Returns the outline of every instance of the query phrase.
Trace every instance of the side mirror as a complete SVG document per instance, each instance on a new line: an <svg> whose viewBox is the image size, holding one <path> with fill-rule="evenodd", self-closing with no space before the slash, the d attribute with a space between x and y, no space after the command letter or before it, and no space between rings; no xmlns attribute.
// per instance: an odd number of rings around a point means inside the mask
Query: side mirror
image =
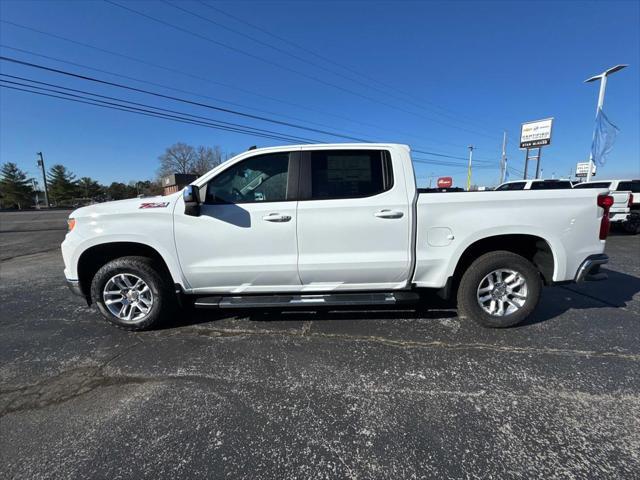
<svg viewBox="0 0 640 480"><path fill-rule="evenodd" d="M198 187L192 185L188 185L183 191L183 198L185 206L185 214L192 216L200 216L200 206L199 191Z"/></svg>

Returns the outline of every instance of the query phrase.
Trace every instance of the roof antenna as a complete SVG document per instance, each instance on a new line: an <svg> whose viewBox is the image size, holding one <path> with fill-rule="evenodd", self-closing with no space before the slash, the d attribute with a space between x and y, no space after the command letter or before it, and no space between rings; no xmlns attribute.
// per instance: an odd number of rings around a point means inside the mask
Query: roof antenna
<svg viewBox="0 0 640 480"><path fill-rule="evenodd" d="M248 150L249 151L254 150L258 147L255 145L253 145L249 147Z"/></svg>

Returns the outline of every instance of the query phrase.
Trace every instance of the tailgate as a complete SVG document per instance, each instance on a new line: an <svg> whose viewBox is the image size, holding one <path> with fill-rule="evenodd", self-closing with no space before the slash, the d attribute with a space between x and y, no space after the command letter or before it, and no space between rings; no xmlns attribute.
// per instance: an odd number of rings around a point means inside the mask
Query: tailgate
<svg viewBox="0 0 640 480"><path fill-rule="evenodd" d="M610 214L617 213L628 213L630 210L629 205L629 201L631 192L627 191L614 191L610 192L614 199L614 203L610 210Z"/></svg>

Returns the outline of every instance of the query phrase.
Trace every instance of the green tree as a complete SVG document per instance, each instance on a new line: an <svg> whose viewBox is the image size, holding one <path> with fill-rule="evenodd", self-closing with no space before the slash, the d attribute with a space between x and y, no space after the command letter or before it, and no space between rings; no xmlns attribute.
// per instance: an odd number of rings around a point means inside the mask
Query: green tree
<svg viewBox="0 0 640 480"><path fill-rule="evenodd" d="M109 198L113 200L118 200L131 198L135 198L137 195L137 191L135 185L127 185L123 183L119 182L112 182L106 189L106 193Z"/></svg>
<svg viewBox="0 0 640 480"><path fill-rule="evenodd" d="M21 209L29 205L33 202L31 181L23 171L19 169L15 163L7 162L0 167L0 203L2 207L9 208L17 207Z"/></svg>
<svg viewBox="0 0 640 480"><path fill-rule="evenodd" d="M86 198L93 198L99 196L103 193L104 188L96 181L89 177L83 177L78 180L77 186L78 188L78 196Z"/></svg>
<svg viewBox="0 0 640 480"><path fill-rule="evenodd" d="M77 182L74 175L62 165L56 163L49 171L48 175L49 195L56 205L61 205L66 203L70 203L72 199L76 196L77 190Z"/></svg>

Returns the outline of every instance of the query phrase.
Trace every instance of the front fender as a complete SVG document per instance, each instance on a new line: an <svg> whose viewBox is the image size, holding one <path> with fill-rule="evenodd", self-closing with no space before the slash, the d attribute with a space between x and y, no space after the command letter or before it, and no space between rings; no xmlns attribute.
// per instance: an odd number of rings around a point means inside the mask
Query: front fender
<svg viewBox="0 0 640 480"><path fill-rule="evenodd" d="M149 247L156 251L164 261L172 277L173 282L179 284L184 288L189 288L182 275L175 252L175 245L173 231L173 206L168 198L163 204L163 208L142 208L145 199L102 204L78 210L71 215L76 220L74 229L67 234L61 246L65 267L65 275L68 280L78 280L78 265L81 255L92 247L119 242L131 242Z"/></svg>

